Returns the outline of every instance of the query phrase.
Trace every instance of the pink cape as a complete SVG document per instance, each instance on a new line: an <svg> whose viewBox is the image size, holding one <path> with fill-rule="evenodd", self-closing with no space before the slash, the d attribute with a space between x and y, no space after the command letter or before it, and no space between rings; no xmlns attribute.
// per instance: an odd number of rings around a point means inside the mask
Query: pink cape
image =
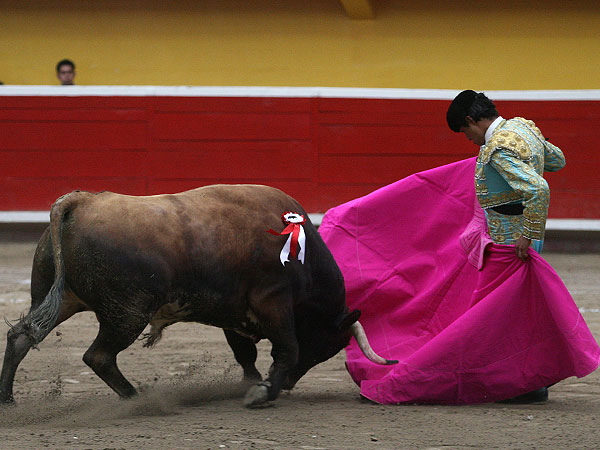
<svg viewBox="0 0 600 450"><path fill-rule="evenodd" d="M566 287L550 265L532 249L527 262L518 260L514 247L491 243L485 232L483 212L476 203L473 184L475 158L412 175L366 196L328 210L320 227L320 232L345 276L348 306L362 310L361 322L375 351L385 358L400 360L397 365L379 366L363 357L354 339L347 348L347 369L364 396L381 404L414 403L462 404L496 401L516 396L557 382L570 376L584 377L599 366L600 350Z"/></svg>

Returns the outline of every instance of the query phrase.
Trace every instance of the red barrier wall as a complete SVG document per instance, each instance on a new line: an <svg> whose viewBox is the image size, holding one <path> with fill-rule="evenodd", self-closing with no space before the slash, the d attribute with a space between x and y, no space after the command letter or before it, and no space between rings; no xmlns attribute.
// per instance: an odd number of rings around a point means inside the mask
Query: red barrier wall
<svg viewBox="0 0 600 450"><path fill-rule="evenodd" d="M208 97L0 96L0 210L47 210L57 197L74 189L105 190L138 195L174 192L213 183L258 183L276 186L294 196L311 212L320 212L416 172L476 155L478 149L461 135L450 132L444 121L449 100L433 100L299 97ZM547 176L552 192L550 218L600 218L600 192L599 159L595 145L599 140L600 101L495 101L503 117L523 116L534 120L549 139L564 150L568 162L565 170Z"/></svg>

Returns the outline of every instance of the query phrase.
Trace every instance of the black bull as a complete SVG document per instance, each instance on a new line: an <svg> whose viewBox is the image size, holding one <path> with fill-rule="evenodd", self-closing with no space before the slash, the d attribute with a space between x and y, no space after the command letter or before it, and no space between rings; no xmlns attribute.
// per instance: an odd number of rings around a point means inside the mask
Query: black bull
<svg viewBox="0 0 600 450"><path fill-rule="evenodd" d="M246 406L259 405L277 397L281 389L291 389L310 368L332 357L347 345L353 334L368 358L379 364L393 363L372 352L358 321L359 311L348 312L343 277L331 254L300 204L277 189L252 185L219 185L205 187L177 194L137 197L104 192L96 194L76 191L59 198L51 209L50 225L40 240L34 256L31 280L31 309L9 331L0 381L0 402L13 402L13 379L18 366L29 350L43 340L54 327L80 311L94 311L99 323L98 335L83 357L84 362L121 397L131 397L137 392L118 369L116 355L133 343L147 326L151 325L145 345L150 347L159 339L164 328L177 322L198 322L222 328L237 361L242 366L245 380L255 382L246 393ZM292 210L307 217L305 262L294 260L282 265L278 256L288 236L274 236L266 230L283 230L281 214ZM255 366L257 354L256 343L264 337L271 342L273 363L264 382Z"/></svg>

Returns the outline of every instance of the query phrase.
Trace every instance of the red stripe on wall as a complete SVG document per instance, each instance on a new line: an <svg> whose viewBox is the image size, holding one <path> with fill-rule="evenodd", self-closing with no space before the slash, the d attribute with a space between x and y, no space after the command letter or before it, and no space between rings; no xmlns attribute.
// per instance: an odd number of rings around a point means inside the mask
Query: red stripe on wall
<svg viewBox="0 0 600 450"><path fill-rule="evenodd" d="M107 190L137 195L174 192L214 183L255 183L273 185L295 197L311 212L321 212L416 172L476 155L478 149L461 135L450 132L445 125L446 100L296 97L111 97L1 96L0 101L0 210L48 210L57 197L74 189ZM600 218L598 163L600 159L595 147L599 137L600 101L511 101L495 102L504 117L522 116L534 120L550 140L563 149L567 159L567 168L547 176L552 192L550 218Z"/></svg>

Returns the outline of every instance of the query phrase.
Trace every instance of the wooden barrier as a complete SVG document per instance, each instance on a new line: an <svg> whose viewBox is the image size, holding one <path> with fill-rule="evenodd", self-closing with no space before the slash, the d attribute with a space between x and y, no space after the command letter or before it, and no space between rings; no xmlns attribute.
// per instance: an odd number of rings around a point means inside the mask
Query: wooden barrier
<svg viewBox="0 0 600 450"><path fill-rule="evenodd" d="M287 90L229 90L188 95L183 91L165 91L142 93L104 86L99 95L92 87L20 89L1 87L0 95L0 211L24 211L47 210L58 196L75 189L96 191L106 190L135 195L169 193L214 183L259 183L278 187L295 197L311 212L318 213L416 172L476 155L478 150L460 134L452 133L445 124L446 109L455 91L390 95L388 90L360 97L363 91L346 89L338 96L335 91ZM534 120L548 138L565 151L567 168L547 176L552 192L550 217L600 219L600 183L597 144L600 139L600 99L595 91L591 96L537 98L528 94L518 95L491 96L504 117L522 116Z"/></svg>

